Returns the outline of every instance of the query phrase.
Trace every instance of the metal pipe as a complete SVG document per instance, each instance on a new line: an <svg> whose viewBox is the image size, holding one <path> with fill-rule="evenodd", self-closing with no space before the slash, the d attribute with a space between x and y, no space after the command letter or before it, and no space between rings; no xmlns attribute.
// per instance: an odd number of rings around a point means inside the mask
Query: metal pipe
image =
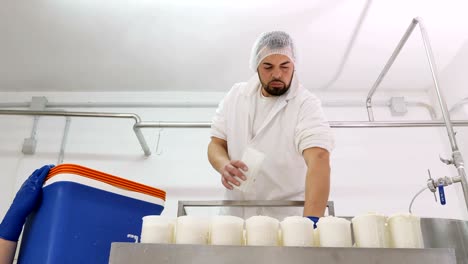
<svg viewBox="0 0 468 264"><path fill-rule="evenodd" d="M431 72L434 84L434 87L436 91L440 108L441 106L443 120L445 121L450 142L453 151L457 151L458 147L456 141L455 134L453 130L447 105L443 95L439 87L439 82L437 74L437 71L433 54L425 27L421 18L416 18L412 21L416 21L419 25L419 27L421 32L422 38ZM468 199L467 201L467 207L468 205Z"/></svg>
<svg viewBox="0 0 468 264"><path fill-rule="evenodd" d="M79 112L57 111L42 111L20 110L0 110L0 115L30 115L53 116L78 117L85 117L108 118L133 119L135 121L134 129L135 133L142 148L146 156L150 156L151 152L143 135L139 129L135 127L135 125L141 122L141 118L137 114L131 113L116 113L94 112Z"/></svg>
<svg viewBox="0 0 468 264"><path fill-rule="evenodd" d="M130 103L120 102L79 102L75 103L55 102L48 102L46 105L47 108L115 108L194 108L198 107L205 108L213 108L218 107L218 102L159 102L155 103L141 102L134 102ZM322 100L322 106L339 107L347 107L362 106L366 104L361 100ZM17 102L13 103L0 103L0 108L26 108L30 107L31 102ZM388 100L381 100L373 103L373 105L382 106L388 106ZM418 103L427 104L423 102L415 101L408 101L408 103Z"/></svg>
<svg viewBox="0 0 468 264"><path fill-rule="evenodd" d="M121 102L122 103L110 102L79 102L75 103L53 102L48 102L46 106L49 108L102 108L214 108L218 106L218 102L160 102L156 103L138 102L127 103ZM359 100L353 101L330 101L322 100L322 107L357 107L366 106L365 102ZM432 106L424 102L414 101L407 101L407 106L412 106L423 107L427 109L433 119L435 119L436 115ZM0 103L0 108L26 108L30 106L31 102L20 102L16 103ZM389 106L389 102L384 100L379 101L375 101L371 104L374 106Z"/></svg>
<svg viewBox="0 0 468 264"><path fill-rule="evenodd" d="M33 126L32 129L30 138L35 139L36 135L37 129L39 118L38 116L34 116Z"/></svg>
<svg viewBox="0 0 468 264"><path fill-rule="evenodd" d="M134 132L137 137L138 141L140 142L140 146L141 146L143 151L145 154L145 156L149 156L151 155L151 151L147 143L146 142L145 138L140 128L139 128L135 126L139 123L135 123L133 127Z"/></svg>
<svg viewBox="0 0 468 264"><path fill-rule="evenodd" d="M323 101L321 106L328 107L344 107L342 106L351 107L359 107L366 106L366 102L360 101L349 101L345 102L335 101ZM424 102L416 101L406 101L406 105L412 107L422 107L426 109L431 117L432 120L434 120L438 117L433 107L429 104ZM383 100L379 101L373 101L371 106L390 107L390 101L388 100Z"/></svg>
<svg viewBox="0 0 468 264"><path fill-rule="evenodd" d="M441 127L445 126L445 123L441 121L380 121L376 122L360 121L330 121L329 123L331 128L385 128L408 127ZM135 127L142 128L207 128L211 127L211 122L167 122L163 121L157 122L144 122L146 121L135 124ZM456 120L458 121L453 121L453 125L460 126L468 126L468 120Z"/></svg>
<svg viewBox="0 0 468 264"><path fill-rule="evenodd" d="M131 103L123 102L49 102L45 105L49 108L112 108L208 108L217 107L219 102L129 102ZM30 106L30 102L20 102L16 103L0 103L0 108L25 108Z"/></svg>
<svg viewBox="0 0 468 264"><path fill-rule="evenodd" d="M391 128L404 127L408 128L413 127L441 127L445 126L445 123L441 121L382 121L366 122L344 121L330 121L330 126L334 128ZM457 120L452 123L457 126L468 126L468 120Z"/></svg>
<svg viewBox="0 0 468 264"><path fill-rule="evenodd" d="M451 121L449 111L444 97L439 86L439 82L437 74L437 70L434 57L426 29L421 18L418 17L413 19L411 23L382 71L371 89L366 100L366 109L367 107L369 121L374 121L374 118L372 110L372 97L383 79L389 70L398 55L416 26L419 25L420 30L425 51L432 77L442 116L452 150L452 162L456 168L461 178L461 182L466 206L468 210L468 183L466 177L466 173L464 169L464 162L456 141L455 133L453 129L454 122Z"/></svg>
<svg viewBox="0 0 468 264"><path fill-rule="evenodd" d="M0 108L29 108L31 104L31 102L9 102L5 103L0 103Z"/></svg>
<svg viewBox="0 0 468 264"><path fill-rule="evenodd" d="M70 117L66 117L64 130L61 144L57 165L60 164L62 164L64 159L65 148L69 132L70 125L71 121L71 118Z"/></svg>
<svg viewBox="0 0 468 264"><path fill-rule="evenodd" d="M417 19L413 19L410 25L406 31L404 35L398 44L396 48L387 62L384 68L378 77L373 86L369 92L366 101L366 106L368 114L369 121L374 121L374 118L372 108L372 97L375 92L387 73L399 54L402 48L406 43L409 37L413 31L417 23Z"/></svg>
<svg viewBox="0 0 468 264"><path fill-rule="evenodd" d="M420 30L427 57L431 72L435 88L442 114L443 119L445 123L447 132L452 150L453 163L457 170L461 179L462 187L464 195L466 206L468 210L468 185L465 172L464 167L463 159L458 147L449 112L444 96L439 86L439 82L437 74L437 70L434 57L429 40L428 35L423 22L420 17L414 19L419 25Z"/></svg>
<svg viewBox="0 0 468 264"><path fill-rule="evenodd" d="M156 102L158 103L150 102L139 102L125 103L103 102L92 102L86 103L88 102L82 103L83 102L75 103L48 103L46 107L72 107L76 108L85 107L83 108L90 107L113 108L113 107L130 108L209 108L218 106L218 102L190 102L184 101L186 102Z"/></svg>
<svg viewBox="0 0 468 264"><path fill-rule="evenodd" d="M29 115L52 116L58 116L81 117L88 117L111 118L123 118L121 119L129 118L133 119L137 122L141 122L141 118L137 114L131 113L117 113L95 112L80 112L58 111L43 111L21 110L0 110L0 115Z"/></svg>
<svg viewBox="0 0 468 264"><path fill-rule="evenodd" d="M434 109L430 104L422 102L407 102L407 106L414 106L423 107L428 111L430 115L432 120L433 120L437 119L437 115L435 110ZM374 104L375 106L375 103Z"/></svg>

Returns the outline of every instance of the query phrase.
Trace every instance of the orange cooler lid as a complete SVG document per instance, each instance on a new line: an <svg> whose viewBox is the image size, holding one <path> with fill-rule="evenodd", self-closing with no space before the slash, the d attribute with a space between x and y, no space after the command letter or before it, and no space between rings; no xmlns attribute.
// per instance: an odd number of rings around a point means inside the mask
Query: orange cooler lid
<svg viewBox="0 0 468 264"><path fill-rule="evenodd" d="M82 166L74 164L63 164L56 166L50 170L48 175L46 181L52 178L57 175L62 174L72 174L77 175L112 185L116 187L136 192L141 193L165 200L166 196L166 192L162 190L139 183L105 173Z"/></svg>

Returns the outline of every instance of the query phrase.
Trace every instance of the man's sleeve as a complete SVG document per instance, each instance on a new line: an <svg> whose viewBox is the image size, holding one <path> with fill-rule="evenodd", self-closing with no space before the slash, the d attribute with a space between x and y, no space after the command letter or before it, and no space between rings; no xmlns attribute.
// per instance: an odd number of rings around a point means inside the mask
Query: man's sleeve
<svg viewBox="0 0 468 264"><path fill-rule="evenodd" d="M235 89L235 85L226 95L223 99L219 104L214 116L212 119L211 132L210 131L211 137L221 138L219 139L227 140L227 136L226 132L227 126L226 122L227 116L227 109L229 106L231 100L230 99L232 96L233 90Z"/></svg>
<svg viewBox="0 0 468 264"><path fill-rule="evenodd" d="M330 152L334 149L334 137L328 122L326 119L322 109L320 100L316 96L311 96L304 101L300 109L298 122L296 127L295 142L298 152L302 154L305 149L313 147L319 147L325 149Z"/></svg>

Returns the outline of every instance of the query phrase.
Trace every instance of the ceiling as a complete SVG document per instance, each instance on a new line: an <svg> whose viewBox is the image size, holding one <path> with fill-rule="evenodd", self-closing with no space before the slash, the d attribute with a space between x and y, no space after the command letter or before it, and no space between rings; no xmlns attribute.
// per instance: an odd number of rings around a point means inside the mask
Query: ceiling
<svg viewBox="0 0 468 264"><path fill-rule="evenodd" d="M290 33L296 41L299 57L297 68L302 83L309 89L360 91L370 88L413 18L419 16L423 18L430 38L438 67L442 72L464 45L468 48L468 17L466 13L468 4L463 1L422 1L292 0L285 1L273 0L240 0L232 1L210 0L79 0L18 0L14 1L4 0L0 12L0 91L226 91L236 82L247 80L253 73L248 67L250 49L256 37L263 31L284 30ZM420 34L416 29L382 84L383 89L425 89L432 83Z"/></svg>

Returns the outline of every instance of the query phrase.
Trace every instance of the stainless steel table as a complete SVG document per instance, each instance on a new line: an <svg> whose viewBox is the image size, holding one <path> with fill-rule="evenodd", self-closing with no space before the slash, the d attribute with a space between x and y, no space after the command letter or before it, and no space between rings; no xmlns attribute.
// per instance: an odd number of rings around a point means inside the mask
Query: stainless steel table
<svg viewBox="0 0 468 264"><path fill-rule="evenodd" d="M456 259L454 249L381 249L359 248L312 248L290 247L250 246L232 246L153 244L119 243L113 243L111 249L109 264L147 264L151 263L164 264L237 264L241 263L270 264L310 264L314 263L327 264L440 264L456 264Z"/></svg>

